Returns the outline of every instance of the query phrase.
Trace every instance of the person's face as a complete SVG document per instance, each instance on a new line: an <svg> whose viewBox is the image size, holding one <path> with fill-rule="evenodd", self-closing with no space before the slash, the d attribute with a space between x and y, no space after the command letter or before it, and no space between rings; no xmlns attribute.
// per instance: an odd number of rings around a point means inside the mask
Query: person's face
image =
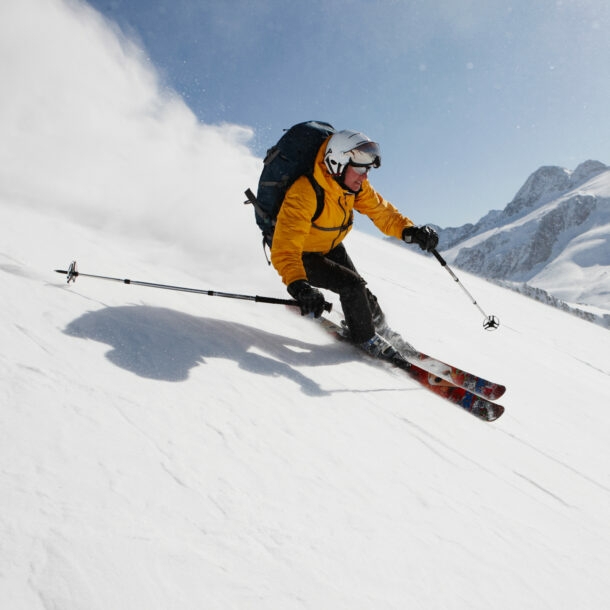
<svg viewBox="0 0 610 610"><path fill-rule="evenodd" d="M362 186L362 184L367 178L368 172L371 168L369 166L363 167L355 167L351 165L348 165L346 171L344 179L344 183L350 191L359 192Z"/></svg>

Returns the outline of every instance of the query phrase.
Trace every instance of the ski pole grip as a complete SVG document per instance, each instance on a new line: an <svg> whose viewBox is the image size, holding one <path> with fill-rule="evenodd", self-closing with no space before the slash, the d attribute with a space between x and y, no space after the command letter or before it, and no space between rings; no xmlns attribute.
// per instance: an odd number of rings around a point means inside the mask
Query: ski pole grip
<svg viewBox="0 0 610 610"><path fill-rule="evenodd" d="M325 301L323 309L327 312L330 313L332 310L333 306L334 305L330 302ZM289 302L289 304L296 307L300 307L299 303L295 300Z"/></svg>
<svg viewBox="0 0 610 610"><path fill-rule="evenodd" d="M332 310L333 306L334 305L330 302L325 301L323 309L327 312L330 313ZM297 307L300 307L299 303L295 300L291 301L288 301L287 304Z"/></svg>

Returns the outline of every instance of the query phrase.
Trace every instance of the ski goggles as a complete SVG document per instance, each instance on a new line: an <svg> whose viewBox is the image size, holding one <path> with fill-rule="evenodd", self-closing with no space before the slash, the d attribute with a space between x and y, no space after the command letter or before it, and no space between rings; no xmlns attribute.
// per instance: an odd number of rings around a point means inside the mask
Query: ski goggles
<svg viewBox="0 0 610 610"><path fill-rule="evenodd" d="M374 142L366 142L351 150L349 154L351 158L350 163L354 169L359 168L367 168L357 173L364 173L372 167L378 168L381 163L380 150L378 144Z"/></svg>

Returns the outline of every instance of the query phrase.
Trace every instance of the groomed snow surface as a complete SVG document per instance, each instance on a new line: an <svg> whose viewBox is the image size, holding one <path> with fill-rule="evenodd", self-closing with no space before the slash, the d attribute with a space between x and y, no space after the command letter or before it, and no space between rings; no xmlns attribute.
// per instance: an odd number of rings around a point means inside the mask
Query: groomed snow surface
<svg viewBox="0 0 610 610"><path fill-rule="evenodd" d="M457 273L482 306L502 320L499 331L485 332L479 312L435 260L355 231L347 241L351 254L396 328L425 351L506 384L505 415L493 424L484 423L423 389L399 371L361 356L350 346L333 342L319 327L284 307L146 288L81 277L72 285L54 271L77 257L81 272L198 288L286 297L278 278L257 249L256 255L236 249L228 267L210 254L198 258L166 243L120 237L4 201L0 209L1 342L0 367L0 596L2 607L13 610L322 609L603 609L610 597L609 333L605 330L464 273Z"/></svg>

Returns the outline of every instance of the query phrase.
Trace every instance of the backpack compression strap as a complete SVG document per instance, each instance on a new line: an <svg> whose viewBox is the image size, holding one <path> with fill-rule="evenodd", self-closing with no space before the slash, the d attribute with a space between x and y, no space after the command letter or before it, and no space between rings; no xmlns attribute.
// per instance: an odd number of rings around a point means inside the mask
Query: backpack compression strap
<svg viewBox="0 0 610 610"><path fill-rule="evenodd" d="M255 195L249 187L245 192L247 199L244 203L245 205L250 204L254 206L256 213L264 219L267 220L270 218L270 215L261 208Z"/></svg>
<svg viewBox="0 0 610 610"><path fill-rule="evenodd" d="M307 174L306 176L310 182L316 196L316 211L312 218L312 224L318 219L322 212L324 207L324 191L312 175ZM269 213L262 209L255 195L249 187L245 192L247 199L244 203L245 205L249 204L253 205L257 214L266 221L268 221L273 218ZM270 182L267 186L275 184Z"/></svg>

